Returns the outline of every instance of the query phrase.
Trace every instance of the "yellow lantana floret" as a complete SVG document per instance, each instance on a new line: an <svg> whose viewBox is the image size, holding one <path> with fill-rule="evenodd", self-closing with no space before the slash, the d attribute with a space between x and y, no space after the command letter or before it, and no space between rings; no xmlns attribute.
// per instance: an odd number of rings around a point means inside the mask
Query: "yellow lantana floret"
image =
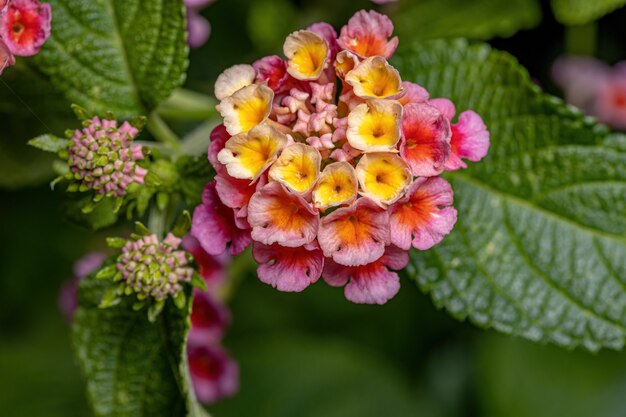
<svg viewBox="0 0 626 417"><path fill-rule="evenodd" d="M343 161L329 164L323 171L313 191L313 203L316 208L326 208L339 205L350 202L356 197L358 186L355 169L347 162Z"/></svg>
<svg viewBox="0 0 626 417"><path fill-rule="evenodd" d="M342 79L345 79L345 76L359 64L359 59L356 55L351 52L347 50L341 50L337 55L334 66L335 66L335 71L337 76Z"/></svg>
<svg viewBox="0 0 626 417"><path fill-rule="evenodd" d="M318 150L308 145L300 143L296 143L285 148L279 157L269 170L269 177L273 180L279 182L294 192L303 194L309 192L316 182L320 174L321 156Z"/></svg>
<svg viewBox="0 0 626 417"><path fill-rule="evenodd" d="M393 152L401 137L401 127L402 105L395 101L389 100L371 100L367 102L360 104L351 111L348 117L348 128L346 134L348 141L353 148L366 152L382 152L386 151Z"/></svg>
<svg viewBox="0 0 626 417"><path fill-rule="evenodd" d="M302 30L293 33L288 36L283 47L284 53L288 60L288 65L287 72L296 79L303 80L315 80L319 78L326 65L329 53L328 45L324 39L318 35L309 31Z"/></svg>
<svg viewBox="0 0 626 417"><path fill-rule="evenodd" d="M378 56L374 56L363 61L347 74L345 79L347 83L353 87L354 94L361 98L393 98L398 97L402 94L403 89L399 72L382 57Z"/></svg>
<svg viewBox="0 0 626 417"><path fill-rule="evenodd" d="M278 152L286 146L288 140L285 135L269 125L262 124L255 127L248 132L241 133L229 139L226 143L224 148L218 153L218 160L225 165L229 175L235 178L256 180L276 159Z"/></svg>
<svg viewBox="0 0 626 417"><path fill-rule="evenodd" d="M365 154L360 160L356 167L357 176L361 189L361 194L370 198L380 205L384 205L391 204L403 196L412 178L408 167L401 157L393 153L382 152Z"/></svg>
<svg viewBox="0 0 626 417"><path fill-rule="evenodd" d="M221 74L218 77L215 84L214 90L216 98L221 101L237 92L237 91L254 83L256 75L256 72L251 65L242 64L233 66L227 69Z"/></svg>
<svg viewBox="0 0 626 417"><path fill-rule="evenodd" d="M224 99L217 107L217 109L224 119L224 124L229 134L234 135L248 131L266 120L270 113L274 94L272 90L264 84L253 84L239 90L231 96Z"/></svg>

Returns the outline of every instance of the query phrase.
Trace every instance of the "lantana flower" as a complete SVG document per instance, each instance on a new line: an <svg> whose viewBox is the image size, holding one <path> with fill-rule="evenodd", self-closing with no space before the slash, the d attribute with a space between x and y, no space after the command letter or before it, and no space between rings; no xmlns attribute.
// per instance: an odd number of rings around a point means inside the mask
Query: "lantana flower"
<svg viewBox="0 0 626 417"><path fill-rule="evenodd" d="M564 90L566 102L580 108L583 112L597 117L600 121L620 130L626 130L626 61L620 62L611 67L603 62L592 57L576 56L563 56L556 60L552 69L552 75L556 84Z"/></svg>
<svg viewBox="0 0 626 417"><path fill-rule="evenodd" d="M200 14L201 10L212 4L216 0L183 0L186 7L188 36L187 41L191 48L199 48L207 42L211 33L211 24Z"/></svg>
<svg viewBox="0 0 626 417"><path fill-rule="evenodd" d="M217 175L206 187L202 204L195 209L192 233L204 250L213 255L223 253L238 254L251 242L260 280L282 291L301 291L321 278L332 286L344 286L345 297L353 302L383 304L392 298L401 287L397 271L407 266L409 249L426 250L439 243L452 230L457 218L451 185L439 175L448 170L466 168L466 161L478 161L486 155L489 145L489 132L479 115L469 109L460 113L457 120L455 106L447 99L431 98L427 90L418 84L402 80L400 73L388 61L399 45L389 18L374 11L359 11L338 34L327 23L318 23L289 35L284 43L284 58L274 55L262 58L251 65L237 65L226 70L217 80L215 90L224 123L212 132L208 155Z"/></svg>
<svg viewBox="0 0 626 417"><path fill-rule="evenodd" d="M15 56L32 56L37 54L50 35L51 25L51 9L49 4L40 2L36 0L0 0L0 75L7 66L15 65Z"/></svg>

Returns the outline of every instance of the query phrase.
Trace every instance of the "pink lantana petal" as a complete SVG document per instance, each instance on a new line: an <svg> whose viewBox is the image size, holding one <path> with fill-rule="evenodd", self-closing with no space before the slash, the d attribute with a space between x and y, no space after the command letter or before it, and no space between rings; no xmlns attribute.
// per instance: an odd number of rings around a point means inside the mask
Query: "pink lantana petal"
<svg viewBox="0 0 626 417"><path fill-rule="evenodd" d="M435 176L441 173L450 154L450 147L451 129L449 120L436 108L427 104L408 104L404 108L402 124L403 138L400 148L400 153L409 166L413 175L418 176Z"/></svg>
<svg viewBox="0 0 626 417"><path fill-rule="evenodd" d="M398 99L398 102L404 106L408 104L415 103L423 103L427 102L429 98L429 94L427 90L423 87L416 83L405 81L404 80L401 84L405 92L403 96Z"/></svg>
<svg viewBox="0 0 626 417"><path fill-rule="evenodd" d="M225 144L231 137L231 136L227 131L224 125L220 124L214 128L211 132L210 137L210 143L208 147L208 159L213 166L217 170L223 166L219 161L217 157L220 151L224 148Z"/></svg>
<svg viewBox="0 0 626 417"><path fill-rule="evenodd" d="M490 144L490 134L482 119L478 114L471 110L468 110L461 113L456 124L452 124L451 153L450 157L444 166L447 171L456 170L467 167L466 163L461 159L467 159L474 162L479 161L487 155Z"/></svg>
<svg viewBox="0 0 626 417"><path fill-rule="evenodd" d="M196 238L188 234L182 241L183 248L192 255L197 266L199 274L203 277L210 291L219 287L226 279L226 268L231 259L229 255L225 252L219 255L210 255L204 250Z"/></svg>
<svg viewBox="0 0 626 417"><path fill-rule="evenodd" d="M257 191L250 200L248 207L248 221L252 229L252 239L268 245L275 243L288 247L297 247L311 242L315 239L319 223L319 217L317 211L302 197L289 192L280 184L276 182L271 182Z"/></svg>
<svg viewBox="0 0 626 417"><path fill-rule="evenodd" d="M337 263L348 266L364 265L373 262L383 255L385 247L390 241L389 231L388 212L377 206L370 198L362 197L350 206L341 208L322 218L318 234L318 241L326 257L330 257Z"/></svg>
<svg viewBox="0 0 626 417"><path fill-rule="evenodd" d="M363 58L375 56L381 56L388 59L393 55L398 45L398 38L396 37L389 39L393 32L393 25L390 19L386 16L374 11L367 12L362 10L354 15L349 21L347 25L342 28L338 41L340 47L351 51Z"/></svg>
<svg viewBox="0 0 626 417"><path fill-rule="evenodd" d="M15 64L15 58L7 46L0 37L0 76L6 68Z"/></svg>
<svg viewBox="0 0 626 417"><path fill-rule="evenodd" d="M211 30L211 25L207 20L194 9L189 8L187 9L188 45L192 48L199 48L207 42L210 36Z"/></svg>
<svg viewBox="0 0 626 417"><path fill-rule="evenodd" d="M345 298L358 304L384 304L396 295L400 288L399 275L388 268L399 270L405 267L408 262L408 253L393 246L389 246L382 257L377 261L363 266L347 267L336 263L330 259L327 260L323 273L324 280L331 286L341 286L347 283L344 289Z"/></svg>
<svg viewBox="0 0 626 417"><path fill-rule="evenodd" d="M287 62L275 54L271 56L267 56L258 60L252 64L257 73L256 82L267 82L268 87L274 91L277 95L285 93L291 88L289 83L290 77L287 71Z"/></svg>
<svg viewBox="0 0 626 417"><path fill-rule="evenodd" d="M0 18L0 36L13 54L20 56L32 56L38 53L41 47L50 36L51 22L51 9L49 4L45 3L41 4L36 0L12 0L8 5Z"/></svg>
<svg viewBox="0 0 626 417"><path fill-rule="evenodd" d="M406 196L390 207L391 243L404 250L410 249L411 245L416 248L422 250L428 249L439 243L453 228L457 219L457 211L452 207L453 201L453 192L449 183L441 177L432 177L430 178L419 178L408 188Z"/></svg>
<svg viewBox="0 0 626 417"><path fill-rule="evenodd" d="M322 252L317 244L311 244L295 248L288 248L274 244L270 246L255 242L253 246L253 254L254 258L259 264L257 271L260 280L265 283L281 291L290 292L298 292L302 291L310 285L318 280L321 275L324 263L324 258Z"/></svg>
<svg viewBox="0 0 626 417"><path fill-rule="evenodd" d="M192 311L190 316L191 324L191 328L188 335L188 344L198 346L218 343L221 339L224 333L225 329L229 324L231 319L229 310L218 300L208 293L195 289L192 305Z"/></svg>
<svg viewBox="0 0 626 417"><path fill-rule="evenodd" d="M428 101L428 104L440 110L451 123L456 113L456 108L454 104L451 100L444 98L436 98Z"/></svg>
<svg viewBox="0 0 626 417"><path fill-rule="evenodd" d="M198 346L189 344L187 347L187 351L190 375L196 396L201 403L206 404L210 404L215 402L222 398L231 396L237 392L239 387L239 369L237 363L225 352L219 347L206 344Z"/></svg>
<svg viewBox="0 0 626 417"><path fill-rule="evenodd" d="M222 253L226 250L228 243L230 243L229 254L235 255L241 252L248 246L251 241L249 230L241 230L235 223L235 216L233 210L225 205L220 201L216 191L216 181L209 182L203 191L202 204L195 208L192 221L191 235L197 239L204 250L211 255L218 255Z"/></svg>
<svg viewBox="0 0 626 417"><path fill-rule="evenodd" d="M614 72L607 80L604 86L599 89L595 104L594 113L598 118L601 121L619 129L626 129L626 65L621 64L621 69L616 65Z"/></svg>

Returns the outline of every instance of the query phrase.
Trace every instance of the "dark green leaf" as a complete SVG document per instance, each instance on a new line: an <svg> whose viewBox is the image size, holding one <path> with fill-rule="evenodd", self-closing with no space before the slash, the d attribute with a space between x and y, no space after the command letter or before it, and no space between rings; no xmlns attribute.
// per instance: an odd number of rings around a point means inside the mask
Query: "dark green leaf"
<svg viewBox="0 0 626 417"><path fill-rule="evenodd" d="M106 198L96 205L92 211L88 213L83 212L82 207L91 203L92 196L88 195L86 196L80 196L78 200L69 200L63 205L65 206L64 213L68 219L76 223L94 230L101 229L109 226L117 222L118 218L115 209L116 201L111 198Z"/></svg>
<svg viewBox="0 0 626 417"><path fill-rule="evenodd" d="M52 82L72 101L92 112L98 113L113 112L120 118L147 114L184 82L187 63L186 26L183 2L179 0L157 0L153 1L119 0L86 1L82 0L50 0L54 16L52 27L52 35L36 59L39 69L51 77Z"/></svg>
<svg viewBox="0 0 626 417"><path fill-rule="evenodd" d="M568 347L581 345L593 351L603 347L622 348L626 332L626 152L614 135L607 138L606 128L594 124L553 98L541 93L523 68L508 54L491 50L487 45L469 45L463 40L417 44L401 52L397 63L405 79L419 82L430 90L433 97L448 96L458 104L457 113L470 107L481 114L491 132L492 145L487 158L465 170L449 174L459 214L455 230L438 246L427 252L413 252L409 271L423 290L431 294L436 304L460 319L469 317L475 324L538 341L549 342Z"/></svg>
<svg viewBox="0 0 626 417"><path fill-rule="evenodd" d="M191 305L189 301L184 309L179 309L169 300L154 323L150 323L144 311L134 311L135 297L124 297L120 304L106 309L97 308L110 282L97 280L92 275L81 283L79 290L79 307L76 313L73 331L73 337L80 365L87 381L87 389L96 417L119 417L200 416L188 378L185 348Z"/></svg>
<svg viewBox="0 0 626 417"><path fill-rule="evenodd" d="M402 1L398 3L399 10L392 18L402 44L410 39L428 39L459 36L475 39L490 39L498 36L503 37L510 36L522 29L528 29L538 25L541 19L541 7L537 0L424 0L420 1Z"/></svg>
<svg viewBox="0 0 626 417"><path fill-rule="evenodd" d="M591 22L611 12L616 9L626 5L626 0L551 0L552 8L557 19L562 23L569 25L579 25Z"/></svg>

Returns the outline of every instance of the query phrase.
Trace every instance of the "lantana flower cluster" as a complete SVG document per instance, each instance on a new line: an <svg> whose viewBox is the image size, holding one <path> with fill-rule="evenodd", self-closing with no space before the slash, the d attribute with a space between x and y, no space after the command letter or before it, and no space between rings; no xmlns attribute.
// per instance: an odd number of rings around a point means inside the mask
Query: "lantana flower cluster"
<svg viewBox="0 0 626 417"><path fill-rule="evenodd" d="M237 65L226 70L218 78L214 89L223 123L212 132L208 158L218 174L205 188L201 205L195 209L191 232L208 254L216 255L228 250L233 256L252 244L260 280L282 291L301 291L321 277L331 286L345 286L345 297L356 303L386 303L401 287L396 271L406 267L410 247L425 251L438 243L452 230L457 218L451 185L439 176L442 172L466 167L465 160L478 161L487 154L490 136L480 116L471 110L461 113L455 122L455 106L449 99L431 98L424 87L401 79L399 72L388 62L399 44L390 19L374 11L359 11L338 34L328 23L317 23L287 36L283 48L285 58L269 55L250 65Z"/></svg>
<svg viewBox="0 0 626 417"><path fill-rule="evenodd" d="M15 65L15 56L32 56L37 54L50 35L51 23L51 9L49 4L40 2L36 0L0 0L0 75L7 66Z"/></svg>
<svg viewBox="0 0 626 417"><path fill-rule="evenodd" d="M119 127L116 120L101 119L97 117L83 121L83 129L77 129L71 137L66 150L61 154L68 161L69 171L64 178L69 181L68 191L93 191L96 196L95 200L99 200L104 197L120 197L126 194L128 186L133 183L142 184L148 171L136 163L144 158L144 153L141 145L131 143L140 131L125 120Z"/></svg>

